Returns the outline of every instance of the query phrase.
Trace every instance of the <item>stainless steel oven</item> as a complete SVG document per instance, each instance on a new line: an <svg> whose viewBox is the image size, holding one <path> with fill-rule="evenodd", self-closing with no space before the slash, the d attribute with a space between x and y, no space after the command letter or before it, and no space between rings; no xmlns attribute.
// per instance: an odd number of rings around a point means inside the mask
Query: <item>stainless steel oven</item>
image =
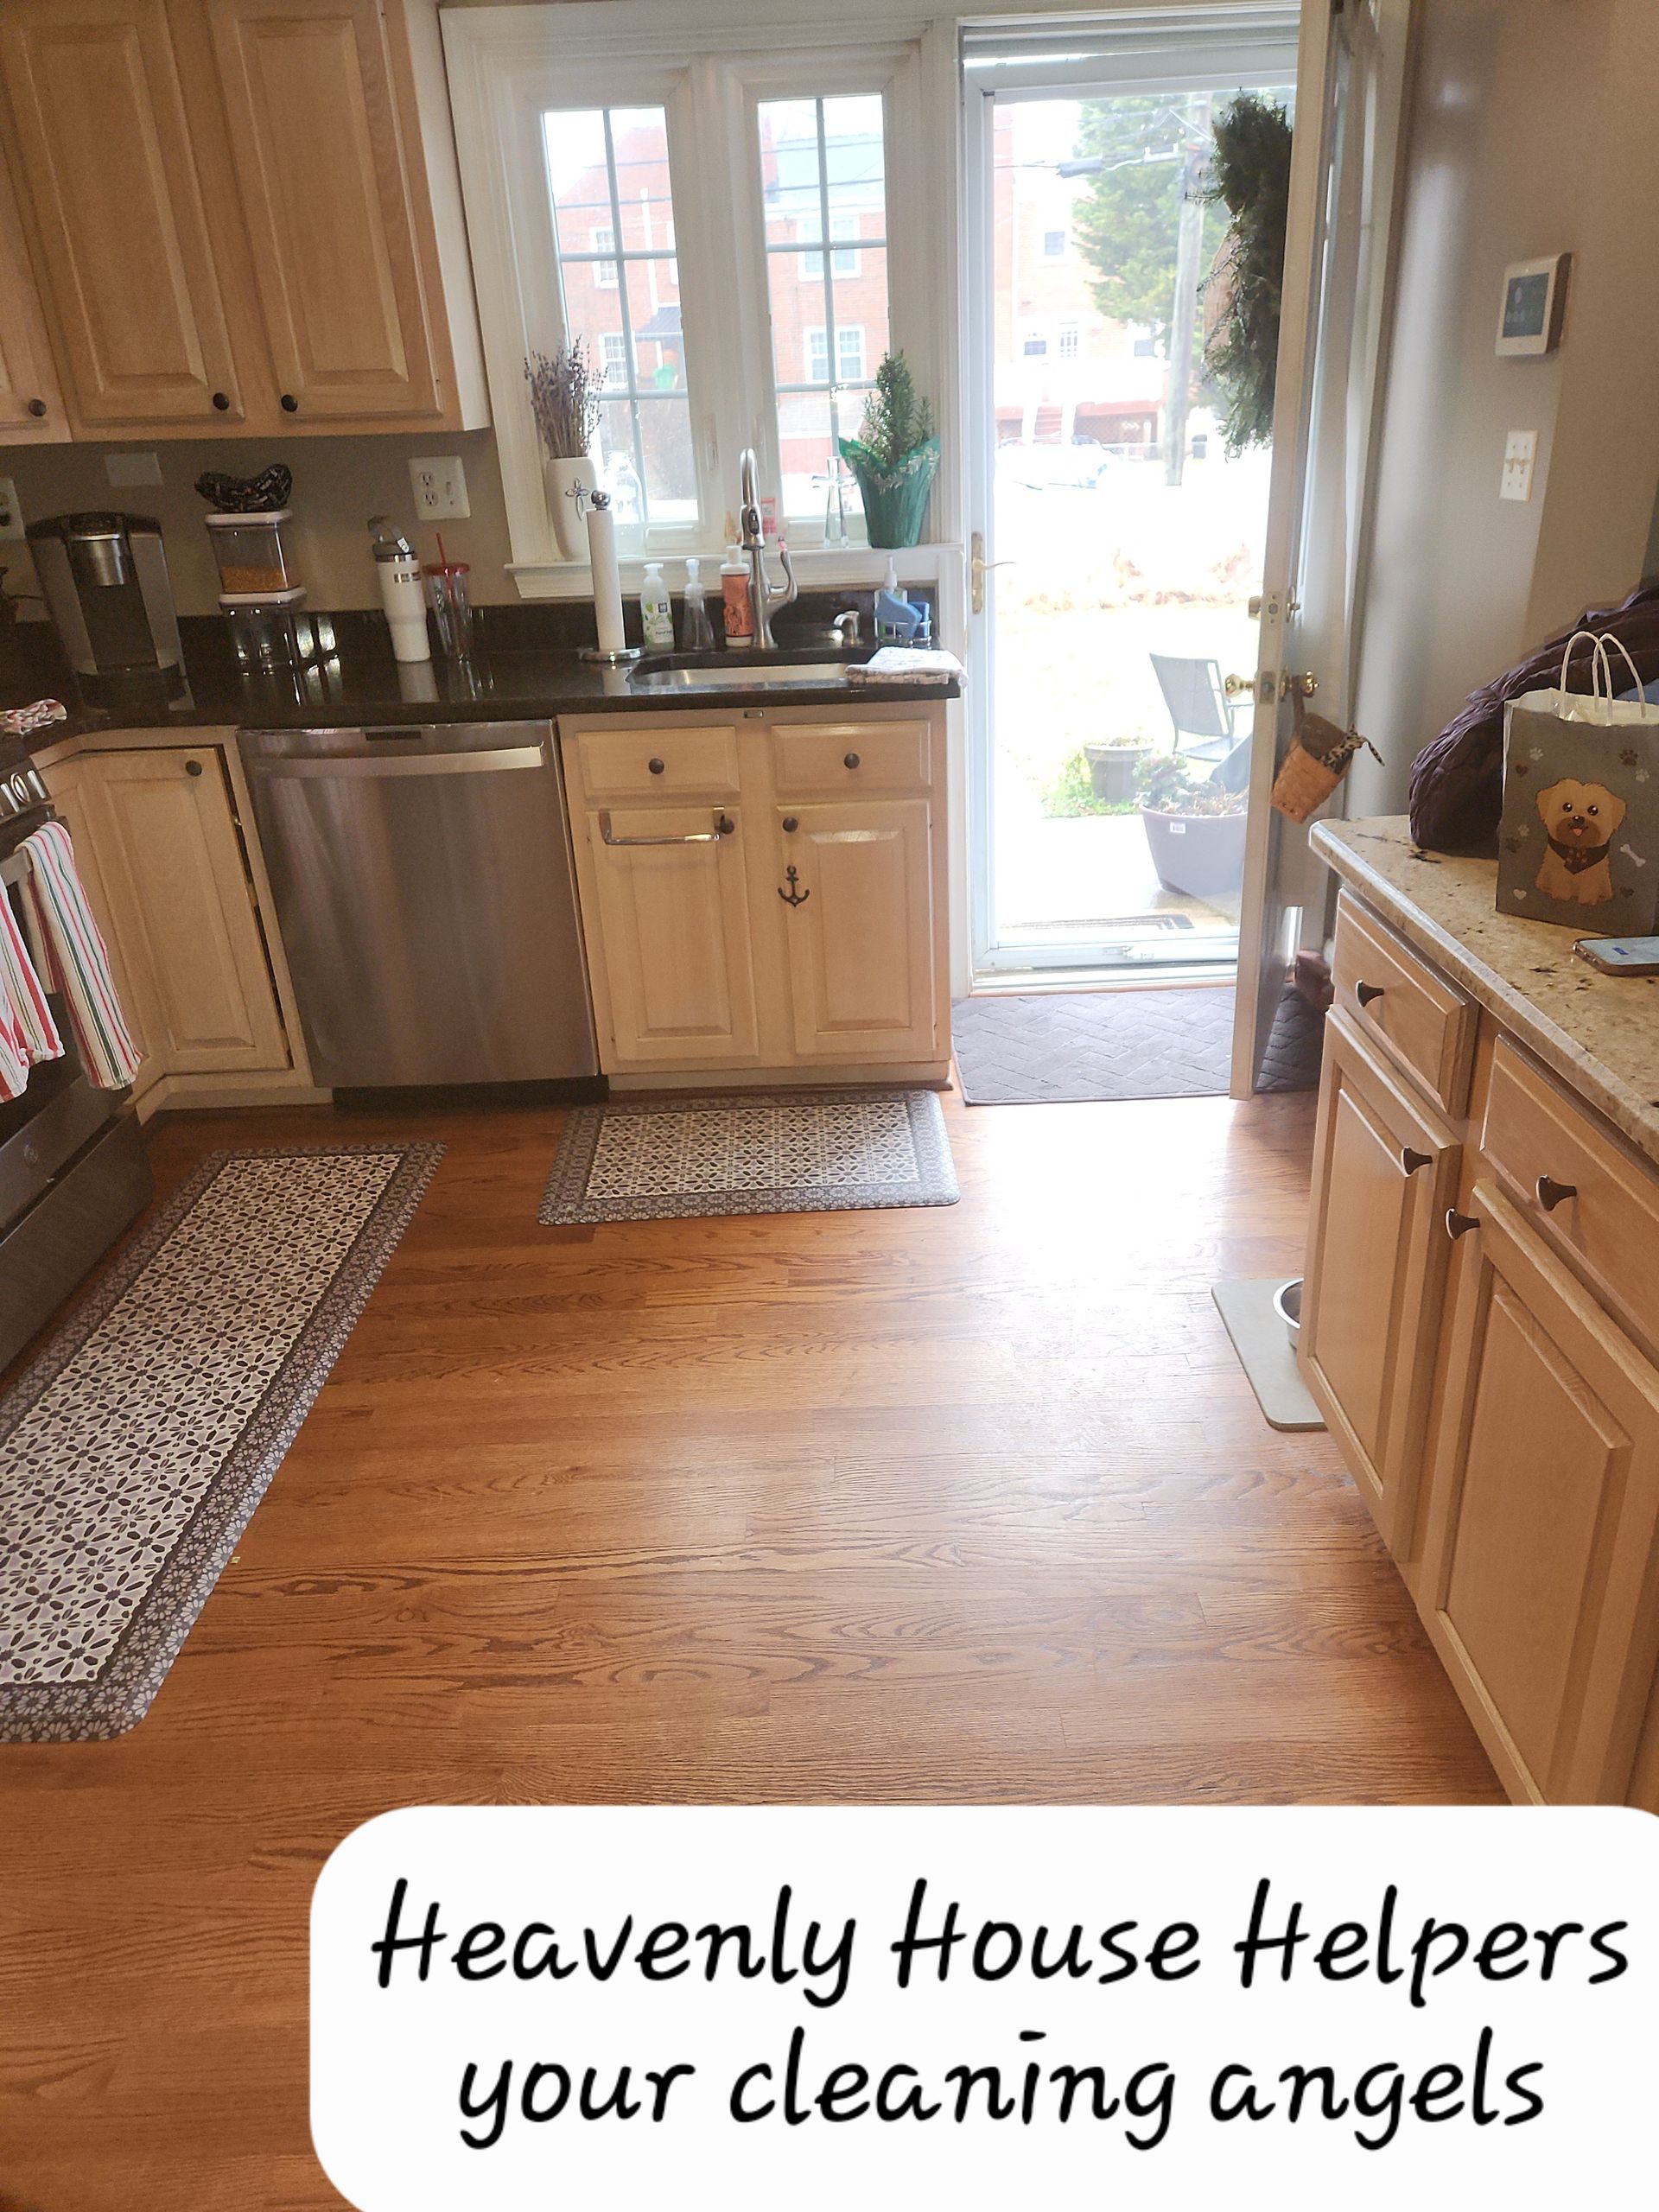
<svg viewBox="0 0 1659 2212"><path fill-rule="evenodd" d="M37 1065L21 1096L0 1103L0 1368L10 1361L82 1279L152 1195L153 1185L132 1109L124 1096L94 1089L81 1069L61 1003L54 999L54 1018L66 1046L64 1057ZM44 785L21 741L0 735L0 893L16 906L27 862L21 849L28 834L53 815Z"/></svg>

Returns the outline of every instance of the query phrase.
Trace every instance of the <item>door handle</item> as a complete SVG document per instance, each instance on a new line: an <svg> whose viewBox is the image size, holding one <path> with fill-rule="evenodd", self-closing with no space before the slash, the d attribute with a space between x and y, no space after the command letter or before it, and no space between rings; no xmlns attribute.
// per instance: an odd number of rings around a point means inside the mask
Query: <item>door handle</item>
<svg viewBox="0 0 1659 2212"><path fill-rule="evenodd" d="M976 615L983 613L985 601L984 576L993 569L1014 563L1009 560L987 561L984 557L984 539L982 532L974 531L970 542L970 610Z"/></svg>
<svg viewBox="0 0 1659 2212"><path fill-rule="evenodd" d="M1295 693L1306 698L1315 696L1319 688L1318 677L1311 672L1282 671L1281 676L1279 694L1281 700L1287 699Z"/></svg>
<svg viewBox="0 0 1659 2212"><path fill-rule="evenodd" d="M713 828L706 831L671 836L619 836L613 833L611 810L599 810L596 817L602 842L609 847L669 847L717 842L735 832L735 824L722 812L716 813Z"/></svg>

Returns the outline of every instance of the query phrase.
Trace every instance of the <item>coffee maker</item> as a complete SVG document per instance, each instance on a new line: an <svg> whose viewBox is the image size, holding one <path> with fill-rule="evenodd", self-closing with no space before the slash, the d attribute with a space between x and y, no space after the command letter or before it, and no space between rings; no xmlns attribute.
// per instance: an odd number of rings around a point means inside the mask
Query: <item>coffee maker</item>
<svg viewBox="0 0 1659 2212"><path fill-rule="evenodd" d="M116 705L137 676L159 674L169 696L182 690L181 648L160 525L149 517L93 511L42 518L26 529L41 587L63 648L90 703Z"/></svg>

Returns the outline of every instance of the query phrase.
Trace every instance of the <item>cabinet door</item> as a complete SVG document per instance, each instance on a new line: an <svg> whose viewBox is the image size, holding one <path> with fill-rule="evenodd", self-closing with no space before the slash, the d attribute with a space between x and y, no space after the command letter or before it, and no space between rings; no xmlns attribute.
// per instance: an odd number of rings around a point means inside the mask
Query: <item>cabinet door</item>
<svg viewBox="0 0 1659 2212"><path fill-rule="evenodd" d="M1455 1194L1459 1147L1446 1129L1408 1094L1340 1013L1328 1018L1318 1119L1300 1357L1305 1378L1395 1556L1407 1556L1414 1531L1427 1414L1449 1251L1442 1219Z"/></svg>
<svg viewBox="0 0 1659 2212"><path fill-rule="evenodd" d="M133 960L130 949L137 934L136 918L120 908L105 868L96 805L89 801L88 772L96 773L96 765L83 758L68 760L45 772L44 779L55 810L69 831L74 852L76 870L106 949L112 979L128 1029L143 1056L131 1084L134 1097L142 1096L164 1072L152 1041L157 1032L155 1014L144 988L148 971Z"/></svg>
<svg viewBox="0 0 1659 2212"><path fill-rule="evenodd" d="M77 429L92 432L198 423L206 429L240 420L241 406L164 0L8 0L0 13L0 73L15 122L18 179L32 206L41 264Z"/></svg>
<svg viewBox="0 0 1659 2212"><path fill-rule="evenodd" d="M212 0L208 13L231 133L232 155L251 241L255 275L282 404L300 420L341 416L430 417L440 410L385 27L376 0Z"/></svg>
<svg viewBox="0 0 1659 2212"><path fill-rule="evenodd" d="M753 1061L757 1054L757 1020L751 927L741 848L743 817L739 809L635 807L588 810L586 833L597 892L601 1033L609 1032L616 1068ZM712 833L717 818L730 825L726 834Z"/></svg>
<svg viewBox="0 0 1659 2212"><path fill-rule="evenodd" d="M101 864L141 1001L150 1008L149 1043L168 1073L272 1070L289 1065L286 1040L245 870L240 844L218 748L207 747L87 755L84 794L92 813Z"/></svg>
<svg viewBox="0 0 1659 2212"><path fill-rule="evenodd" d="M60 442L68 439L69 428L21 226L21 218L3 161L0 157L0 442L16 444Z"/></svg>
<svg viewBox="0 0 1659 2212"><path fill-rule="evenodd" d="M778 886L788 892L787 868L796 867L798 905L784 899L795 1050L804 1058L928 1059L937 1052L930 804L919 799L844 804L810 804L779 810Z"/></svg>
<svg viewBox="0 0 1659 2212"><path fill-rule="evenodd" d="M1501 1770L1517 1792L1549 1802L1624 1802L1659 1648L1659 1608L1654 1585L1659 1516L1659 1376L1492 1185L1479 1183L1470 1204L1477 1227L1461 1236L1447 1390L1437 1428L1421 1605L1436 1645Z"/></svg>

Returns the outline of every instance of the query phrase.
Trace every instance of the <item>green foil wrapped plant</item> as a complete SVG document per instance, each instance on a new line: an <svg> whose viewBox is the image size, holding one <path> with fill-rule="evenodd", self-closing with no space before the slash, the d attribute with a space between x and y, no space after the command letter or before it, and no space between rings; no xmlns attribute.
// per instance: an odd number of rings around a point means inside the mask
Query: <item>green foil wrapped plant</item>
<svg viewBox="0 0 1659 2212"><path fill-rule="evenodd" d="M917 393L912 372L902 353L886 354L878 368L859 438L840 440L839 451L858 482L871 546L884 549L904 548L919 543L929 496L939 465L941 450L929 401Z"/></svg>

